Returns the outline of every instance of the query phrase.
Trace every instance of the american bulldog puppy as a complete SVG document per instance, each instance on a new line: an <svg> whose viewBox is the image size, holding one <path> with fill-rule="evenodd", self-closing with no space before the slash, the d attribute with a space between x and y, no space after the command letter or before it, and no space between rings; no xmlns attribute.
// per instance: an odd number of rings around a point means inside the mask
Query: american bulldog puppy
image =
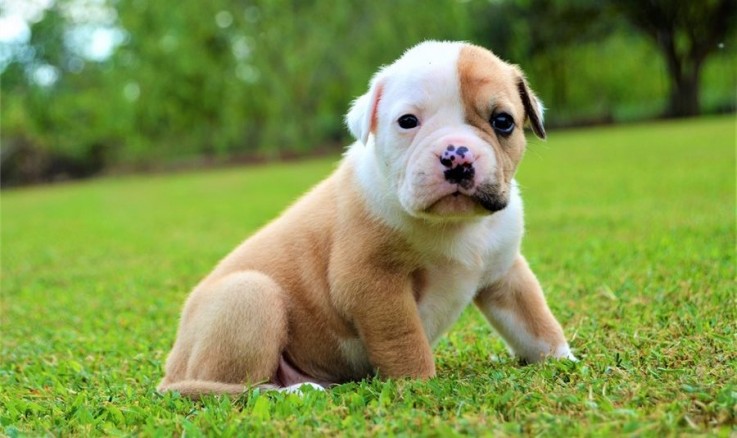
<svg viewBox="0 0 737 438"><path fill-rule="evenodd" d="M532 363L549 357L574 359L559 323L548 308L540 285L520 252L523 229L523 207L514 174L527 146L523 127L527 122L536 136L545 138L542 108L519 67L508 64L484 48L461 42L427 41L412 48L392 64L380 69L371 80L368 92L354 101L345 121L357 141L350 146L336 171L223 259L191 293L183 309L177 338L166 364L166 374L158 388L194 397L210 393L240 393L250 387L291 388L304 383L322 387L377 375L384 378L429 378L435 375L432 346L470 304L475 303L515 355Z"/></svg>

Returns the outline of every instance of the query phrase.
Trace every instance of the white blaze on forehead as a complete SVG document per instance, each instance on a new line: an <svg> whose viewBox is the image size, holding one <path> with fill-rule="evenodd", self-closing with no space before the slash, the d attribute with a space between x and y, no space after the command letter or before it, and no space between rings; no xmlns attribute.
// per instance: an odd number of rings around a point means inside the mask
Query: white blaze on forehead
<svg viewBox="0 0 737 438"><path fill-rule="evenodd" d="M377 75L384 80L383 94L379 107L379 123L390 121L402 115L403 110L411 113L414 109L422 124L428 116L441 116L448 122L448 118L462 118L462 108L457 63L463 43L426 41L408 50L394 63L386 67Z"/></svg>

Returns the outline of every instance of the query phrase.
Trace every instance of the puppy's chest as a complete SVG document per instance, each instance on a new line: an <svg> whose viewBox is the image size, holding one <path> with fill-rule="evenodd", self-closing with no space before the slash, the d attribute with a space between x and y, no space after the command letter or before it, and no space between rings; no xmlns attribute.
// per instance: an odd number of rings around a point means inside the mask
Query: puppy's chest
<svg viewBox="0 0 737 438"><path fill-rule="evenodd" d="M469 269L459 264L448 261L428 264L413 274L413 289L418 309L426 335L431 344L434 344L441 335L457 320L463 310L471 302L479 288L482 280L482 271Z"/></svg>

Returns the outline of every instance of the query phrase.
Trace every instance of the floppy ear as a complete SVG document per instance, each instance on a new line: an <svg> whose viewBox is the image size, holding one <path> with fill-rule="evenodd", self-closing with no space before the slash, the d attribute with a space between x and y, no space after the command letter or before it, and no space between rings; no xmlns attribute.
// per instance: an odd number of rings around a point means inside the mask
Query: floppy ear
<svg viewBox="0 0 737 438"><path fill-rule="evenodd" d="M520 75L517 86L525 110L526 118L529 121L533 131L538 138L545 139L546 137L546 133L543 124L543 116L544 108L541 102L530 89L525 78L519 70Z"/></svg>
<svg viewBox="0 0 737 438"><path fill-rule="evenodd" d="M378 104L381 98L383 87L382 81L375 76L368 92L354 100L349 111L345 117L345 121L350 131L355 138L365 145L367 142L370 133L375 132L377 124L377 120L376 115Z"/></svg>

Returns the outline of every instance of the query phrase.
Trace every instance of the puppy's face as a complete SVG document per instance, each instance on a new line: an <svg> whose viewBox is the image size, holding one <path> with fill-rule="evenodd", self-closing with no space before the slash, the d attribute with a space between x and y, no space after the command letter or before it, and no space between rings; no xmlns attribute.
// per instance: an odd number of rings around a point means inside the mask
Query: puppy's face
<svg viewBox="0 0 737 438"><path fill-rule="evenodd" d="M544 138L541 106L527 85L520 69L502 61L486 49L462 43L426 42L412 48L393 64L381 70L373 79L369 92L357 99L347 117L347 122L354 135L376 154L377 166L404 210L411 216L436 219L463 218L489 214L505 208L509 199L510 184L526 145L523 126L528 120L537 136Z"/></svg>

